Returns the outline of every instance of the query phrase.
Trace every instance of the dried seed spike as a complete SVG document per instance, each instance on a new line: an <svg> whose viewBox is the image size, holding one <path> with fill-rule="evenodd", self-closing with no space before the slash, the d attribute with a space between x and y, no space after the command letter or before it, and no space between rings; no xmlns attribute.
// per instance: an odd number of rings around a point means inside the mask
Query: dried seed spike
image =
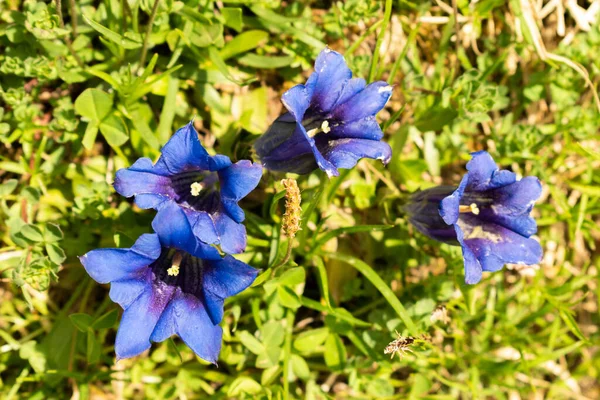
<svg viewBox="0 0 600 400"><path fill-rule="evenodd" d="M285 212L283 216L282 227L285 234L289 239L294 238L298 230L300 230L301 208L301 195L296 180L289 178L281 181L286 191L285 198L286 196Z"/></svg>

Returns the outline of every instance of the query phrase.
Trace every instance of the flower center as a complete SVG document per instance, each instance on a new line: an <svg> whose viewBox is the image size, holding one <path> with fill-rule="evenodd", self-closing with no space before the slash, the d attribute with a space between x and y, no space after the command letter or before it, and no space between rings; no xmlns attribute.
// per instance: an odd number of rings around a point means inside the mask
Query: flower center
<svg viewBox="0 0 600 400"><path fill-rule="evenodd" d="M195 197L200 195L201 190L205 188L205 184L199 182L195 182L190 185L190 191L191 195Z"/></svg>
<svg viewBox="0 0 600 400"><path fill-rule="evenodd" d="M459 213L471 213L475 215L479 215L480 211L476 203L472 203L469 205L460 205L459 208Z"/></svg>
<svg viewBox="0 0 600 400"><path fill-rule="evenodd" d="M313 137L322 132L326 134L330 132L331 130L330 124L328 120L322 120L322 121L310 119L306 121L303 121L303 125L305 128L309 137Z"/></svg>
<svg viewBox="0 0 600 400"><path fill-rule="evenodd" d="M176 195L174 199L179 205L198 211L214 212L218 207L220 202L219 183L219 178L217 172L201 171L187 171L176 175L171 178L171 185Z"/></svg>
<svg viewBox="0 0 600 400"><path fill-rule="evenodd" d="M202 282L203 260L195 257L185 252L169 248L163 248L160 257L149 266L157 279L170 286L174 286L179 288L185 293L191 294L199 298L202 296Z"/></svg>

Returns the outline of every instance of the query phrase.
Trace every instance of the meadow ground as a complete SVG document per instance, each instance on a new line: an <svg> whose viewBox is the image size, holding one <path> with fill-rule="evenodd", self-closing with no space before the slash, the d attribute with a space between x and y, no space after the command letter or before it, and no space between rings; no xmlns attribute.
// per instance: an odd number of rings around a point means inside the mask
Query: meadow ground
<svg viewBox="0 0 600 400"><path fill-rule="evenodd" d="M0 397L4 399L196 399L205 398L588 399L600 399L599 264L600 172L600 6L598 1L542 0L417 1L141 0L0 0L0 365ZM169 137L192 119L208 152L225 154L233 160L256 159L252 144L283 111L280 95L312 74L315 57L327 46L343 54L355 76L392 83L393 96L377 117L394 154L388 166L367 158L332 180L319 170L296 178L302 194L302 217L289 262L274 269L284 259L289 240L280 231L284 207L283 173L265 172L259 187L239 203L246 212L247 250L237 257L263 272L252 287L225 301L223 344L217 367L200 359L177 337L156 344L140 356L115 362L114 344L121 309L108 298L108 286L94 282L76 258L97 247L129 247L140 234L150 232L154 211L142 210L113 190L114 173L144 156L156 160ZM471 152L486 149L500 166L523 176L537 176L544 187L533 211L544 256L537 266L508 265L474 285L465 285L461 248L430 240L409 224L401 209L407 194L442 184L458 186ZM390 358L384 351L397 333L410 339L404 354Z"/></svg>

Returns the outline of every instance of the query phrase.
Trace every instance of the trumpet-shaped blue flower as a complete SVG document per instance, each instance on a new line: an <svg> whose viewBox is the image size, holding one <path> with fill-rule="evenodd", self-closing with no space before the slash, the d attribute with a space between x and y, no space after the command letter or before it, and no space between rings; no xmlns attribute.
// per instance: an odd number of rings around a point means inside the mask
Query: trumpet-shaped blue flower
<svg viewBox="0 0 600 400"><path fill-rule="evenodd" d="M530 237L537 232L536 221L529 215L535 202L541 196L541 185L537 177L528 177L518 180L515 174L506 170L499 170L491 156L485 151L472 153L472 158L467 165L468 172L463 178L458 188L442 186L422 191L412 196L405 209L412 224L423 233L439 241L460 244L463 253L466 283L473 284L481 280L483 271L495 272L501 269L505 263L512 263L529 265L540 263L542 255L542 249L539 243Z"/></svg>
<svg viewBox="0 0 600 400"><path fill-rule="evenodd" d="M257 270L230 256L216 260L207 260L176 248L161 243L157 234L143 234L130 249L101 249L93 250L79 258L90 276L99 283L111 283L110 298L121 306L124 310L116 338L115 351L118 359L133 357L150 348L151 342L162 342L176 333L202 359L216 363L221 347L222 329L218 325L223 318L223 300L246 289L256 278Z"/></svg>
<svg viewBox="0 0 600 400"><path fill-rule="evenodd" d="M327 48L321 52L315 63L315 71L309 78L305 85L300 84L287 91L282 97L282 102L288 111L277 119L265 134L259 138L255 144L255 149L266 169L304 174L319 168L327 173L329 177L339 175L338 168L353 168L360 158L380 159L385 164L391 159L391 148L387 143L381 142L383 135L375 116L386 104L391 95L392 87L386 83L381 81L367 85L364 79L354 78L342 55Z"/></svg>
<svg viewBox="0 0 600 400"><path fill-rule="evenodd" d="M257 186L262 175L262 165L245 160L233 164L227 156L222 155L210 156L202 146L191 122L175 133L162 149L162 153L155 165L149 158L140 158L131 167L117 171L114 185L117 192L126 197L135 196L135 202L142 209L152 208L158 211L152 225L164 244L168 246L177 246L191 253L198 252L202 257L216 259L220 258L218 251L212 245L219 245L224 253L233 254L242 252L246 246L246 232L242 222L246 216L237 203ZM162 229L166 225L174 225L176 229Z"/></svg>

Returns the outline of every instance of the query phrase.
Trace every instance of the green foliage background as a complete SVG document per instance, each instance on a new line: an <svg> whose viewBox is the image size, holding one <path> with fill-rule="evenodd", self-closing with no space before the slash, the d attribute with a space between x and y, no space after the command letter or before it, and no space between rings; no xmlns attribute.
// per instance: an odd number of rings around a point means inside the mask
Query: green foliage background
<svg viewBox="0 0 600 400"><path fill-rule="evenodd" d="M413 1L146 0L0 1L0 328L0 397L5 399L168 398L410 398L599 398L598 220L600 213L600 117L591 86L600 81L600 30L597 17L585 23L581 14L590 4L541 10L551 2L482 0L469 2ZM113 345L120 310L107 297L108 290L89 279L76 257L96 247L128 247L140 233L148 232L153 212L139 210L111 189L115 171L144 155L155 159L173 131L193 118L205 147L235 159L252 158L251 144L281 112L280 94L309 75L316 55L327 45L343 53L355 74L369 80L382 79L395 85L393 97L379 117L395 155L387 169L369 159L330 181L317 172L299 179L303 200L303 222L290 263L271 278L269 268L283 258L288 241L279 234L283 209L281 175L266 173L258 189L241 203L246 210L249 247L240 258L265 272L250 289L226 302L223 346L218 368L200 360L178 339L154 345L148 354L115 364ZM441 183L458 184L470 151L487 149L500 165L523 175L538 175L545 187L535 211L545 255L539 268L506 268L474 286L464 286L460 248L437 244L412 229L398 212L402 195ZM390 359L382 351L397 334L420 338L406 357ZM449 323L430 319L435 308L444 305L448 311Z"/></svg>

